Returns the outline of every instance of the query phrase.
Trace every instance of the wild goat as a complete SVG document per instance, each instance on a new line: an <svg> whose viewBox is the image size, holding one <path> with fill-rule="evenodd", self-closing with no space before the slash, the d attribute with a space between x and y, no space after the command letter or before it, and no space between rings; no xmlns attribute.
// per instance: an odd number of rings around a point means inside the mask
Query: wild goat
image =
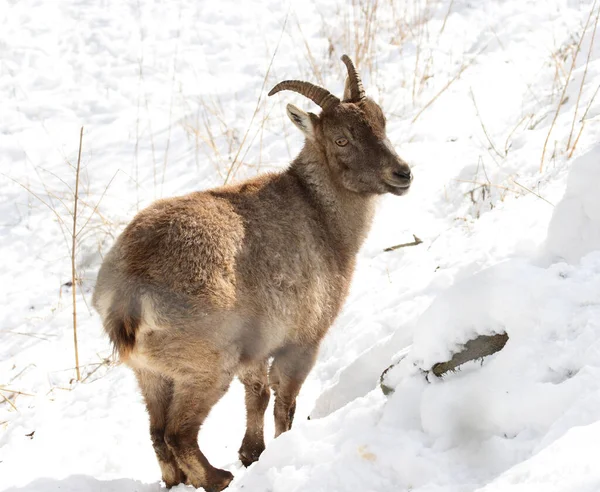
<svg viewBox="0 0 600 492"><path fill-rule="evenodd" d="M93 303L120 358L135 371L150 417L150 434L167 488L184 482L216 492L228 486L234 475L212 466L198 447L198 432L210 409L223 396L236 374L245 386L247 429L238 455L245 466L257 460L265 447L263 433L264 415L272 388L276 394L274 411L276 436L291 428L298 392L314 363L319 344L340 310L348 290L358 252L372 221L376 196L386 193L404 195L413 181L409 166L397 155L385 134L386 120L380 107L366 95L352 60L343 55L348 75L342 101L321 87L303 81L289 80L277 84L268 95L287 89L306 96L323 109L320 115L307 113L290 104L286 113L307 139L302 150L286 171L265 175L234 185L157 201L137 215L126 228L104 260L98 276Z"/></svg>

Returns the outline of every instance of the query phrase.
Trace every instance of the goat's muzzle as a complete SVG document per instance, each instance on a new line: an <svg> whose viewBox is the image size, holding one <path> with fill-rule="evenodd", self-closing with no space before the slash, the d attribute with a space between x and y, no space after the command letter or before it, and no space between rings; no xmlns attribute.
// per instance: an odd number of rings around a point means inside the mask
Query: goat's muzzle
<svg viewBox="0 0 600 492"><path fill-rule="evenodd" d="M388 192L399 196L407 193L411 185L413 179L413 175L409 167L406 163L402 162L392 168L385 181Z"/></svg>

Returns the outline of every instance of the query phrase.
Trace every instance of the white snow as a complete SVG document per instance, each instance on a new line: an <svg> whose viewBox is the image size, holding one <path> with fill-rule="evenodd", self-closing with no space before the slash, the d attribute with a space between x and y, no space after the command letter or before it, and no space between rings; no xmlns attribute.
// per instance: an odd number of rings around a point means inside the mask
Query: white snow
<svg viewBox="0 0 600 492"><path fill-rule="evenodd" d="M381 103L388 117L388 135L415 172L414 187L407 197L383 197L370 237L360 254L353 284L346 306L323 343L318 361L301 392L293 430L273 441L272 409L267 410L267 450L247 471L236 458L245 427L242 388L236 381L204 425L199 440L210 461L235 473L231 491L600 492L597 458L600 451L600 142L600 54L594 24L600 7L590 1L550 0L543 2L442 0L282 2L114 0L0 1L0 272L0 491L161 491L160 474L147 431L147 416L132 374L126 367L114 364L97 315L86 308L102 256L134 213L154 200L285 167L303 142L284 114L287 101L314 112L309 102L290 93L266 98L269 88L283 78L305 78L340 93L344 84L342 52L357 61L368 93ZM81 282L77 295L79 352L83 382L74 381L70 253L74 176L80 126L84 128L76 261ZM507 333L510 340L501 352L438 379L424 372L478 334ZM398 360L385 379L395 392L385 397L379 387L380 372ZM387 246L411 241L415 233L424 243L384 253ZM561 96L582 31L584 35L562 102Z"/></svg>
<svg viewBox="0 0 600 492"><path fill-rule="evenodd" d="M600 196L597 185L600 181L600 146L596 146L574 162L570 171L565 195L555 209L549 228L546 244L546 253L550 261L562 260L571 263L577 263L582 257L591 252L600 249Z"/></svg>

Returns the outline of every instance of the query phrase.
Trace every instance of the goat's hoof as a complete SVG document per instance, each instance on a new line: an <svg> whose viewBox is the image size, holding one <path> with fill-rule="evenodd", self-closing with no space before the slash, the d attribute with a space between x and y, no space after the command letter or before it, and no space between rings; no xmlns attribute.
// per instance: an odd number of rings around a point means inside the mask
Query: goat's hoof
<svg viewBox="0 0 600 492"><path fill-rule="evenodd" d="M184 472L179 469L175 466L175 472L173 476L166 477L168 476L163 475L163 480L167 489L169 489L182 483L185 484L190 484Z"/></svg>
<svg viewBox="0 0 600 492"><path fill-rule="evenodd" d="M206 492L219 492L226 488L234 478L233 474L226 470L215 468L207 474L206 481L207 483L203 486Z"/></svg>
<svg viewBox="0 0 600 492"><path fill-rule="evenodd" d="M258 460L257 456L250 455L248 456L240 452L239 454L239 458L245 468L249 466L253 463Z"/></svg>
<svg viewBox="0 0 600 492"><path fill-rule="evenodd" d="M249 466L253 463L257 461L264 450L264 446L262 447L257 447L253 448L249 447L243 447L238 451L238 455L240 460L245 467Z"/></svg>

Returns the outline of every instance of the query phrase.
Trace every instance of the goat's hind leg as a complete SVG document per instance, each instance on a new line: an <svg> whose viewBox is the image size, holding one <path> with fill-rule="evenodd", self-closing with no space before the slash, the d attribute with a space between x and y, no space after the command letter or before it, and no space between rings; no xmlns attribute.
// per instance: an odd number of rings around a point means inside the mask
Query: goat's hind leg
<svg viewBox="0 0 600 492"><path fill-rule="evenodd" d="M233 376L214 371L209 374L205 373L194 375L184 380L175 380L173 398L169 413L165 435L165 439L179 466L186 474L190 483L197 488L203 487L208 492L220 491L227 487L233 478L231 472L213 467L201 451L198 444L198 435L200 427L214 404L224 395L231 381Z"/></svg>
<svg viewBox="0 0 600 492"><path fill-rule="evenodd" d="M259 457L265 448L264 439L264 415L269 402L270 394L268 379L268 361L265 360L244 368L239 374L240 381L244 384L245 390L246 422L246 430L239 453L239 457L244 466L248 466L259 459Z"/></svg>
<svg viewBox="0 0 600 492"><path fill-rule="evenodd" d="M172 452L168 447L164 439L168 412L173 393L173 383L171 379L149 371L141 370L135 370L136 377L145 400L150 419L150 433L153 445L162 473L162 478L168 488L186 482L186 476L179 467Z"/></svg>

